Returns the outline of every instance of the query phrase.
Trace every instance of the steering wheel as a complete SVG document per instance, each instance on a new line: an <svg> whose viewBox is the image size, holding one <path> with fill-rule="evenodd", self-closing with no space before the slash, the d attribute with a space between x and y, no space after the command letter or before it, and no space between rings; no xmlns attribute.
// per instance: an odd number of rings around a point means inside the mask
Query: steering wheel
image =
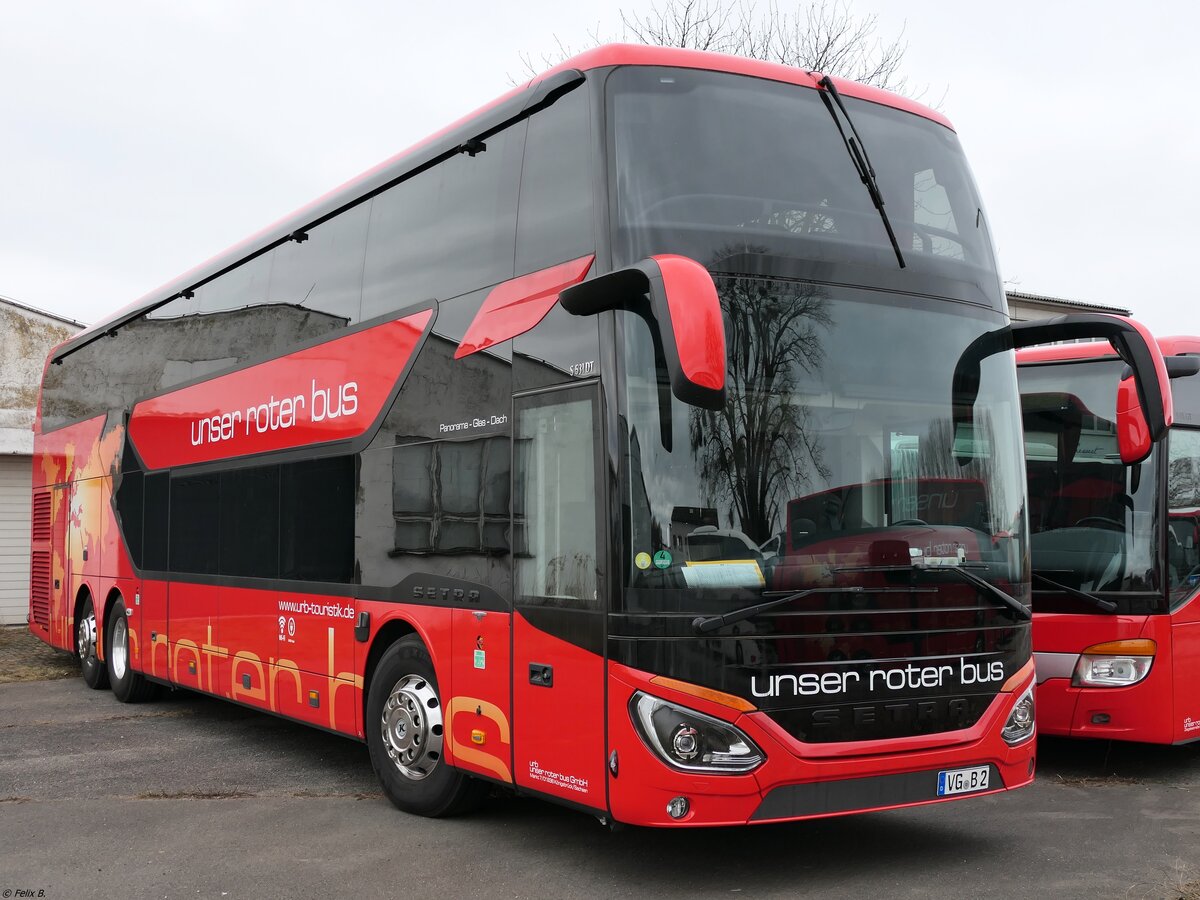
<svg viewBox="0 0 1200 900"><path fill-rule="evenodd" d="M892 522L890 526L908 526L912 525L927 526L929 523L924 520L917 518L912 518L908 519L905 519Z"/></svg>
<svg viewBox="0 0 1200 900"><path fill-rule="evenodd" d="M1090 516L1081 519L1074 523L1074 527L1081 527L1098 526L1119 531L1125 531L1125 523L1107 517L1097 516Z"/></svg>

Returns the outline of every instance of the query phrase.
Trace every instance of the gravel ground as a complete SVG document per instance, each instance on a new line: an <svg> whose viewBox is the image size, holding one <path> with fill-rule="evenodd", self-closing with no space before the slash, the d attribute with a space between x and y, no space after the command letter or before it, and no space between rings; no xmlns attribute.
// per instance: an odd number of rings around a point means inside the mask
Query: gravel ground
<svg viewBox="0 0 1200 900"><path fill-rule="evenodd" d="M71 654L51 647L30 633L27 627L23 626L0 626L0 684L60 679L79 676L80 670L76 658Z"/></svg>

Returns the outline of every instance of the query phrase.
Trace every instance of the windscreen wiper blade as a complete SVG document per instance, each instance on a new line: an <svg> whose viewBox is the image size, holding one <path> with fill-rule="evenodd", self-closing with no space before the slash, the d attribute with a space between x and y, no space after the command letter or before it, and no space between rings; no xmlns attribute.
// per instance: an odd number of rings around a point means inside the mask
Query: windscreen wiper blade
<svg viewBox="0 0 1200 900"><path fill-rule="evenodd" d="M812 588L786 594L764 602L734 610L726 614L695 618L692 623L694 630L702 634L712 632L723 626L735 623L816 593L858 593L867 590L859 586L852 587Z"/></svg>
<svg viewBox="0 0 1200 900"><path fill-rule="evenodd" d="M1025 620L1032 620L1032 611L1018 600L985 579L978 576L967 567L960 565L916 565L891 564L883 565L832 568L833 573L866 572L895 572L950 573L975 586L992 598L999 601ZM977 566L977 568L986 568L986 566Z"/></svg>
<svg viewBox="0 0 1200 900"><path fill-rule="evenodd" d="M1105 612L1114 613L1118 608L1116 603L1086 591L1068 586L1055 581L1034 570L1032 578L1049 587L1086 602Z"/></svg>
<svg viewBox="0 0 1200 900"><path fill-rule="evenodd" d="M877 182L875 173L864 145L832 79L827 74L818 81L818 86L826 89L820 94L831 115L863 183L867 188L872 201L879 214L895 253L900 268L904 268L906 264L889 218L884 208L884 201ZM837 113L838 109L851 130L851 136L847 136Z"/></svg>
<svg viewBox="0 0 1200 900"><path fill-rule="evenodd" d="M911 593L909 589L887 588L869 588L857 586L812 588L794 592L784 591L763 592L763 596L772 598L761 603L737 609L721 615L695 618L691 624L698 633L708 633L726 625L736 623L810 595L819 593L824 594L869 593L873 594L888 593Z"/></svg>

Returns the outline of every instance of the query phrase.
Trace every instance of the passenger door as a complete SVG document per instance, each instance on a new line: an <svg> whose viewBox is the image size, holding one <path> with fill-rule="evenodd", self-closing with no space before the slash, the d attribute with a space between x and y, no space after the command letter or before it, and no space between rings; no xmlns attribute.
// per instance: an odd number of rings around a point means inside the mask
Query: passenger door
<svg viewBox="0 0 1200 900"><path fill-rule="evenodd" d="M512 541L514 558L513 675L514 768L515 784L594 809L606 809L604 701L605 692L604 587L600 562L605 553L603 492L597 455L602 443L597 386L589 384L527 394L514 399L513 506Z"/></svg>

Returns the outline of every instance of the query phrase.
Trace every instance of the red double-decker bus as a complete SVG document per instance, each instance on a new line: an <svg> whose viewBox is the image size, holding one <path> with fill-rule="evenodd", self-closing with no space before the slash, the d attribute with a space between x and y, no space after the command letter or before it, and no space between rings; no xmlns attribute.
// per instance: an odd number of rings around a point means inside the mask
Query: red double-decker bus
<svg viewBox="0 0 1200 900"><path fill-rule="evenodd" d="M1158 340L1170 374L1175 424L1142 460L1122 459L1116 411L1128 395L1128 368L1107 343L1096 342L1023 350L1018 354L1030 499L1035 658L1038 676L1038 727L1044 734L1176 744L1200 740L1200 480L1200 344L1198 337L1171 337Z"/></svg>
<svg viewBox="0 0 1200 900"><path fill-rule="evenodd" d="M1115 319L1031 330L1009 324L984 213L954 133L941 115L892 94L782 66L680 50L610 46L576 57L55 348L46 368L36 429L31 630L79 654L86 683L133 702L164 684L203 692L364 740L388 797L402 809L431 816L465 810L496 782L624 823L710 825L784 820L917 804L1023 786L1034 776L1027 523L1013 346L1078 333L1114 335L1139 376L1137 414L1162 427L1161 360L1134 327Z"/></svg>

